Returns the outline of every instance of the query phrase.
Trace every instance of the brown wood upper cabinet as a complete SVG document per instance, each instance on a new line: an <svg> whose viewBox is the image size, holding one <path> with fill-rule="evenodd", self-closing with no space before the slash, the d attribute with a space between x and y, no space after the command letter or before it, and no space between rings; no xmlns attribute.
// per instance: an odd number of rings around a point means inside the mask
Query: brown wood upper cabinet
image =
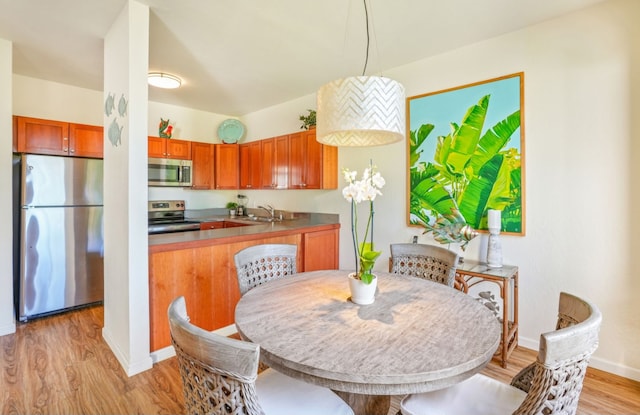
<svg viewBox="0 0 640 415"><path fill-rule="evenodd" d="M291 189L330 189L337 188L337 147L323 145L316 140L315 129L304 131L289 136L289 180L288 187Z"/></svg>
<svg viewBox="0 0 640 415"><path fill-rule="evenodd" d="M316 141L315 129L239 144L213 144L148 136L148 149L149 157L185 159L193 159L193 189L336 189L338 184L337 160L338 156L337 147L322 145Z"/></svg>
<svg viewBox="0 0 640 415"><path fill-rule="evenodd" d="M28 153L103 158L103 127L58 121L16 116L14 123L16 130L16 151Z"/></svg>
<svg viewBox="0 0 640 415"><path fill-rule="evenodd" d="M193 162L192 173L192 189L214 189L214 144L197 142L191 142L191 158Z"/></svg>
<svg viewBox="0 0 640 415"><path fill-rule="evenodd" d="M215 179L215 189L238 189L239 185L239 146L236 144L215 144L215 159L214 163Z"/></svg>
<svg viewBox="0 0 640 415"><path fill-rule="evenodd" d="M254 141L252 142L244 143L239 145L240 157L240 189L259 189L261 185L262 164L261 159L261 141Z"/></svg>
<svg viewBox="0 0 640 415"><path fill-rule="evenodd" d="M261 188L266 189L288 189L288 169L289 135L284 135L267 139L261 140L262 168L261 181L262 183Z"/></svg>
<svg viewBox="0 0 640 415"><path fill-rule="evenodd" d="M191 141L165 138L150 136L148 138L148 157L191 160Z"/></svg>

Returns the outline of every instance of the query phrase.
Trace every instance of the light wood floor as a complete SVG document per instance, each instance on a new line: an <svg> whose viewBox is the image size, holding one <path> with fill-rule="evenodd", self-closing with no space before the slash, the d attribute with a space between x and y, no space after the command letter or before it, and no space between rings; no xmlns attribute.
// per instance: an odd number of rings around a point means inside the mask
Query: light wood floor
<svg viewBox="0 0 640 415"><path fill-rule="evenodd" d="M158 363L151 370L128 378L101 336L103 317L103 307L93 307L41 319L19 325L15 334L0 337L0 393L2 414L175 414L184 412L180 377L175 357ZM640 414L640 383L599 371L590 369L585 382L579 409L579 414ZM508 370L492 362L484 371L487 375L506 382L520 369L535 359L535 351L518 348L510 360ZM395 414L400 397L393 397L390 414Z"/></svg>

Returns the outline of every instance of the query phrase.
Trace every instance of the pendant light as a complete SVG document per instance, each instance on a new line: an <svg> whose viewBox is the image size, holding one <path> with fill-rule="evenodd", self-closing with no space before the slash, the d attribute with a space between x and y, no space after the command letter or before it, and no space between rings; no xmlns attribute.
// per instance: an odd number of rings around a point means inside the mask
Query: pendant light
<svg viewBox="0 0 640 415"><path fill-rule="evenodd" d="M349 77L332 81L321 87L317 93L317 120L316 133L317 141L323 144L335 146L373 146L389 144L402 140L405 135L405 96L404 87L398 82L389 78L376 76L365 76L368 60L370 43L369 34L369 20L366 0L363 0L364 4L366 23L367 45L365 62L362 76Z"/></svg>

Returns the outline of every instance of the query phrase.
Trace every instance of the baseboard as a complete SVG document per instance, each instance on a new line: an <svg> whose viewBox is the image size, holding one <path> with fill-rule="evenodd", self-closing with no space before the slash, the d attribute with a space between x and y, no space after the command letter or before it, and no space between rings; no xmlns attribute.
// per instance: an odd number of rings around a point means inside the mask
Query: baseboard
<svg viewBox="0 0 640 415"><path fill-rule="evenodd" d="M633 368L614 363L610 361L596 357L592 357L590 360L589 366L610 373L626 378L636 381L640 381L640 369Z"/></svg>
<svg viewBox="0 0 640 415"><path fill-rule="evenodd" d="M14 320L12 323L2 326L0 326L0 336L8 335L10 334L14 334L16 331L16 324Z"/></svg>
<svg viewBox="0 0 640 415"><path fill-rule="evenodd" d="M227 337L232 335L237 334L237 330L235 324L232 324L225 327L220 328L213 331L211 332Z"/></svg>
<svg viewBox="0 0 640 415"><path fill-rule="evenodd" d="M600 358L592 356L589 362L589 366L612 374L636 381L640 381L640 369L638 369L622 365ZM538 340L535 340L519 337L518 341L518 345L525 348L533 350L539 350L539 344Z"/></svg>
<svg viewBox="0 0 640 415"><path fill-rule="evenodd" d="M172 345L167 347L157 350L151 353L150 356L154 364L161 361L175 356L175 351ZM213 331L211 332L227 337L237 333L237 330L235 324L230 325Z"/></svg>
<svg viewBox="0 0 640 415"><path fill-rule="evenodd" d="M152 368L153 362L150 355L137 362L130 362L126 356L112 339L108 331L103 327L102 332L103 338L114 354L116 358L129 377L145 371Z"/></svg>
<svg viewBox="0 0 640 415"><path fill-rule="evenodd" d="M166 359L170 358L174 356L175 356L175 351L173 346L168 346L166 347L155 351L150 354L152 361L154 364Z"/></svg>

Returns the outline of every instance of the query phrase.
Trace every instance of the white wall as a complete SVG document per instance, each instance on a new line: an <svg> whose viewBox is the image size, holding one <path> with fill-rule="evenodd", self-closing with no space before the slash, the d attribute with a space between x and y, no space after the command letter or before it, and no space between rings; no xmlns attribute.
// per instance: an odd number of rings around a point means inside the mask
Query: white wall
<svg viewBox="0 0 640 415"><path fill-rule="evenodd" d="M521 344L531 347L537 343L538 334L549 328L555 318L555 304L559 290L563 290L588 297L601 307L604 315L600 345L593 362L601 368L640 379L640 304L634 300L640 283L632 266L633 252L630 248L636 228L629 199L638 193L631 180L632 142L639 139L637 130L633 132L630 88L638 71L631 64L638 56L638 33L632 22L640 15L637 1L613 1L518 32L442 55L397 71L396 76L405 81L410 95L522 70L525 74L526 186L527 237L505 237L502 242L506 262L521 266L520 292Z"/></svg>
<svg viewBox="0 0 640 415"><path fill-rule="evenodd" d="M13 87L15 92L13 98L13 115L17 115L45 119L65 121L93 125L102 125L103 101L101 92L38 79L14 74L13 79Z"/></svg>
<svg viewBox="0 0 640 415"><path fill-rule="evenodd" d="M174 128L172 132L172 139L181 139L201 142L218 143L222 142L217 135L217 130L220 124L225 120L229 118L237 118L222 114L218 114L172 105L155 102L149 102L148 107L149 116L148 119L148 131L150 136L159 136L159 123L161 118L165 120L169 119L171 124Z"/></svg>
<svg viewBox="0 0 640 415"><path fill-rule="evenodd" d="M147 147L148 91L146 83L148 68L149 9L146 5L130 0L126 4L106 36L104 50L105 57L104 100L110 94L115 96L116 102L123 96L128 100L127 112L123 115L116 111L110 116L105 110L104 179L105 264L104 319L103 336L129 376L151 368L152 363L149 353L150 344L149 311L147 210ZM122 129L121 140L109 140L109 132L113 125Z"/></svg>
<svg viewBox="0 0 640 415"><path fill-rule="evenodd" d="M599 347L592 360L592 366L640 380L640 303L636 299L640 284L632 259L638 245L634 238L639 226L632 215L640 197L637 180L639 168L631 161L639 155L640 130L632 124L638 118L640 97L638 68L640 37L635 22L640 14L640 3L630 0L614 0L567 16L411 64L385 73L404 84L408 97L523 71L525 82L526 237L502 236L504 262L520 266L520 345L537 349L539 334L554 327L559 292L563 290L589 298L601 307L604 316ZM376 242L387 257L389 243L409 240L421 230L406 227L406 142L382 147L339 149L339 166L361 171L372 158L387 181L383 194L376 202ZM352 268L354 263L349 232L348 205L338 192L304 192L305 198L299 202L296 192L278 192L278 204L318 205L317 210L340 213L342 225L340 259L341 268ZM278 134L285 123L291 128L292 106L288 103L242 117L252 129ZM479 259L486 253L486 235L471 242L464 256ZM304 113L308 100L296 102L298 114ZM387 262L378 260L376 269L384 269ZM421 241L429 241L429 236L421 236Z"/></svg>
<svg viewBox="0 0 640 415"><path fill-rule="evenodd" d="M12 203L1 203L0 208L0 218L5 218L2 224L0 235L0 288L0 335L14 333L16 328L14 318L13 295L13 254L12 247L13 243L12 234ZM12 153L12 142L11 138L12 124L12 84L11 80L12 64L12 42L0 39L0 92L0 131L4 132L5 137L0 142L0 160L10 161ZM5 200L12 200L12 182L10 178L12 174L12 164L8 162L0 162L0 177L6 178L0 181L0 194L9 195Z"/></svg>

